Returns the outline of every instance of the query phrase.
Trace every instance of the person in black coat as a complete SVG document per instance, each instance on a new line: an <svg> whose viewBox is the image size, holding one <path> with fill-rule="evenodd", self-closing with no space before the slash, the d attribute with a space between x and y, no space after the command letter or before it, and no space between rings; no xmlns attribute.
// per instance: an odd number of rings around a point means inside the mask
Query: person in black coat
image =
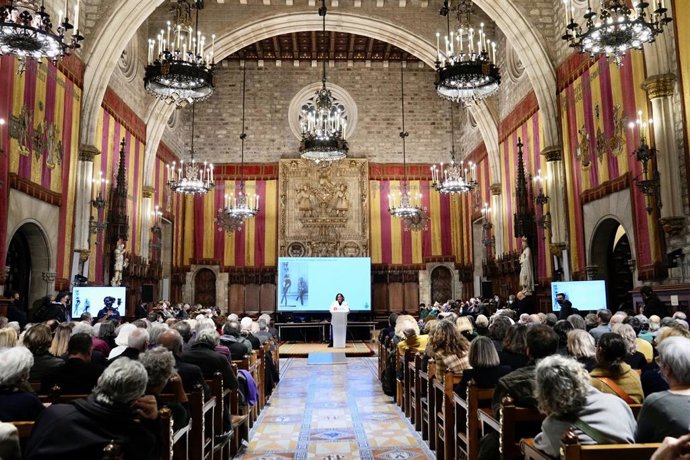
<svg viewBox="0 0 690 460"><path fill-rule="evenodd" d="M556 296L556 301L560 308L559 316L559 320L565 320L573 313L573 309L572 304L569 300L566 299L566 295L563 293L558 293Z"/></svg>
<svg viewBox="0 0 690 460"><path fill-rule="evenodd" d="M217 372L220 372L223 378L223 384L224 388L234 390L238 388L238 381L227 359L223 356L215 351L215 347L219 344L219 337L217 333L214 329L205 329L200 332L195 343L185 352L181 356L182 361L199 366L205 379L212 379Z"/></svg>
<svg viewBox="0 0 690 460"><path fill-rule="evenodd" d="M55 404L46 409L37 420L25 450L24 460L47 460L100 459L103 455L103 448L112 440L116 440L122 449L125 460L149 460L160 456L160 438L161 428L158 419L158 407L154 396L150 395L144 396L148 379L145 368L141 363L127 359L119 359L105 370L93 392L87 399L78 400L70 404Z"/></svg>
<svg viewBox="0 0 690 460"><path fill-rule="evenodd" d="M169 329L159 335L157 339L159 345L164 347L172 352L175 359L177 371L182 381L185 392L190 393L198 386L202 387L206 398L210 396L210 389L208 385L205 381L201 370L199 366L195 364L184 362L181 358L183 343L183 338L177 330L173 329ZM162 393L171 393L170 388L166 387Z"/></svg>
<svg viewBox="0 0 690 460"><path fill-rule="evenodd" d="M12 302L8 305L7 312L7 318L9 322L16 321L19 325L22 330L28 321L26 311L20 299L20 294L16 291L12 293Z"/></svg>
<svg viewBox="0 0 690 460"><path fill-rule="evenodd" d="M670 314L668 307L662 302L650 286L644 286L640 288L640 293L644 302L643 314L648 318L655 314L662 319L671 315Z"/></svg>
<svg viewBox="0 0 690 460"><path fill-rule="evenodd" d="M236 320L228 320L223 327L224 335L220 337L220 343L228 348L230 352L231 359L240 360L247 354L250 354L252 350L252 345L246 338L241 335L240 325Z"/></svg>
<svg viewBox="0 0 690 460"><path fill-rule="evenodd" d="M92 339L87 333L78 333L71 336L68 344L67 359L64 366L57 368L52 372L47 374L41 381L41 392L44 394L49 394L54 386L60 387L60 394L87 394L91 392L104 370L102 366L91 363L92 351Z"/></svg>
<svg viewBox="0 0 690 460"><path fill-rule="evenodd" d="M24 336L23 343L31 352L34 359L34 363L31 369L29 377L29 382L40 382L48 374L65 364L64 360L49 353L49 349L52 341L52 334L49 327L43 324L38 324L30 328Z"/></svg>
<svg viewBox="0 0 690 460"><path fill-rule="evenodd" d="M38 397L33 393L25 389L30 370L33 364L33 358L31 352L25 347L18 346L9 348L0 348L0 421L6 422L21 421L34 421L44 408Z"/></svg>

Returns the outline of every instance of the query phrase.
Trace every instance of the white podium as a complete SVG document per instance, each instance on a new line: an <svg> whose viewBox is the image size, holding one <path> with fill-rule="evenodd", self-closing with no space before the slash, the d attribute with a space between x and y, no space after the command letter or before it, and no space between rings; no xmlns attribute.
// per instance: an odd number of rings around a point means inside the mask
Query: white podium
<svg viewBox="0 0 690 460"><path fill-rule="evenodd" d="M340 307L338 308L331 308L331 314L332 338L333 348L346 348L347 317L350 310L346 307Z"/></svg>

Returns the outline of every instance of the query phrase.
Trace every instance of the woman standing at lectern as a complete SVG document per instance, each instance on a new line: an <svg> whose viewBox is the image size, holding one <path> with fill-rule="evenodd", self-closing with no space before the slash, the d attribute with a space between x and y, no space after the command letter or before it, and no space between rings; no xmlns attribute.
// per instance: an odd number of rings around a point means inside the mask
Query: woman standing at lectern
<svg viewBox="0 0 690 460"><path fill-rule="evenodd" d="M329 311L349 311L349 306L345 300L343 293L338 293L329 308ZM330 337L328 347L333 347L333 327L331 323Z"/></svg>

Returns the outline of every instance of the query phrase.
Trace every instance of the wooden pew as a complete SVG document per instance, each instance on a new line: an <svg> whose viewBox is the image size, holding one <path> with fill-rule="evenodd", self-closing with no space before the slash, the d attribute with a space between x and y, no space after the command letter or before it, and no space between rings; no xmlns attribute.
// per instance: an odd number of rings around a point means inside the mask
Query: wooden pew
<svg viewBox="0 0 690 460"><path fill-rule="evenodd" d="M419 371L421 370L422 356L420 353L416 353L413 361L409 365L411 375L410 376L411 380L410 385L410 416L411 422L414 426L416 431L421 431L421 399L420 401L421 383L419 377Z"/></svg>
<svg viewBox="0 0 690 460"><path fill-rule="evenodd" d="M479 408L478 414L483 434L487 433L484 428L489 427L499 433L499 451L501 460L514 460L521 457L520 440L516 432L518 426L523 427L526 425L534 425L534 433L529 433L533 436L539 432L541 422L545 417L535 408L516 407L510 397L504 398L499 420L495 419L491 408Z"/></svg>
<svg viewBox="0 0 690 460"><path fill-rule="evenodd" d="M411 397L413 380L412 379L413 372L411 370L410 366L414 364L414 358L416 354L415 350L408 349L405 353L402 364L403 380L403 400L404 404L403 409L406 417L411 417Z"/></svg>
<svg viewBox="0 0 690 460"><path fill-rule="evenodd" d="M217 399L212 395L208 400L204 400L204 396L202 388L198 387L188 395L188 400L192 422L189 437L189 456L190 460L205 460L213 457L215 439L214 422L215 412L223 409L217 406Z"/></svg>
<svg viewBox="0 0 690 460"><path fill-rule="evenodd" d="M491 402L493 397L494 389L481 389L476 386L472 379L468 384L467 389L467 394L462 396L455 393L453 398L455 407L455 430L457 435L456 440L456 458L466 458L469 460L476 460L478 456L480 435L480 426L478 412L480 408L490 408Z"/></svg>
<svg viewBox="0 0 690 460"><path fill-rule="evenodd" d="M455 452L455 422L453 396L454 392L453 388L455 384L460 382L463 374L455 374L451 372L445 372L442 378L436 379L433 385L433 390L435 394L434 401L434 409L436 428L436 457L440 460L453 460Z"/></svg>
<svg viewBox="0 0 690 460"><path fill-rule="evenodd" d="M637 460L648 460L661 443L636 444L583 445L578 443L576 439L569 439L569 435L565 435L561 445L561 458L565 460L609 460L614 459ZM535 447L533 438L527 438L522 440L521 445L525 460L553 460Z"/></svg>
<svg viewBox="0 0 690 460"><path fill-rule="evenodd" d="M420 382L420 395L422 422L422 438L428 442L431 449L435 449L436 435L433 411L435 406L433 386L435 377L435 361L429 360L426 373L420 370L419 374Z"/></svg>

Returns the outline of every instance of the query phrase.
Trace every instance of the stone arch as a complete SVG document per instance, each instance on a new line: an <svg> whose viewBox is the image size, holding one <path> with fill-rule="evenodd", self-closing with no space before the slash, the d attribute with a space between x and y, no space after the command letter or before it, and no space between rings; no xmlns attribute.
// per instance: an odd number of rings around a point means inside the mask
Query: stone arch
<svg viewBox="0 0 690 460"><path fill-rule="evenodd" d="M21 238L25 240L27 248L30 270L27 291L21 294L26 295L25 302L26 306L30 308L33 302L41 298L48 292L52 293L54 289L54 270L51 269L54 265L50 248L49 239L45 230L39 222L33 219L23 219L12 232L8 232L8 241L7 246L8 250L14 238ZM49 272L53 273L53 281L46 285L47 281L44 281L43 274ZM8 260L5 263L6 266L14 265Z"/></svg>
<svg viewBox="0 0 690 460"><path fill-rule="evenodd" d="M633 274L629 265L629 261L632 257L633 249L630 244L630 236L620 220L612 216L606 216L600 220L593 232L590 248L590 265L596 266L596 274L595 279L607 279L607 301L609 309L615 310L621 303L626 302L634 282ZM591 267L592 273L594 273L594 267Z"/></svg>

